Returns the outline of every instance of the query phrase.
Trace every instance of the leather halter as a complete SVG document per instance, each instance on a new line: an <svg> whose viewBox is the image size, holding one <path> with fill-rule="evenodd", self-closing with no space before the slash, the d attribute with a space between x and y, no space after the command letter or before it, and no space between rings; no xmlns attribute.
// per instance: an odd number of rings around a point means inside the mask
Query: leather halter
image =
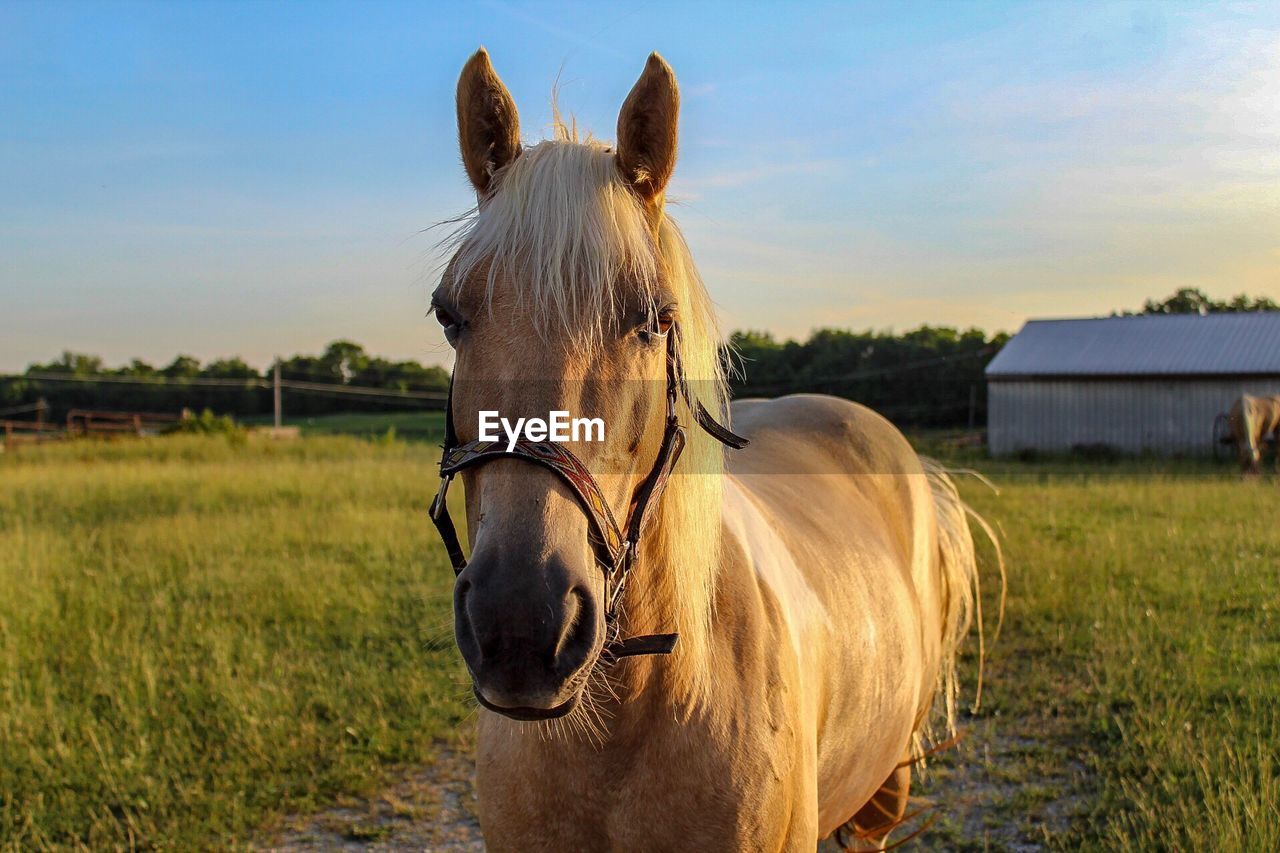
<svg viewBox="0 0 1280 853"><path fill-rule="evenodd" d="M457 576L468 564L445 498L452 478L462 470L502 458L520 459L550 469L569 487L588 520L588 537L599 566L604 570L606 587L606 643L600 655L608 664L629 656L671 653L679 635L670 633L619 638L618 614L628 578L637 557L638 546L687 440L677 412L677 398L682 395L693 411L696 422L712 437L729 447L742 450L749 442L716 422L700 403L691 398L679 359L677 330L674 326L666 335L666 424L660 447L652 469L633 493L627 514L620 526L598 484L584 464L564 446L553 442L519 439L509 451L504 440L459 442L453 424L452 379L445 419L445 438L440 466L441 482L429 512L445 546Z"/></svg>

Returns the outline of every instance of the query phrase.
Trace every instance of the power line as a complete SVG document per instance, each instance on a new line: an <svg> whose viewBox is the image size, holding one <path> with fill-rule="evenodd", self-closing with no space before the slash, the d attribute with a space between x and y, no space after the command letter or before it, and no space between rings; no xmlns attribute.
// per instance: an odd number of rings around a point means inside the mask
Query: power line
<svg viewBox="0 0 1280 853"><path fill-rule="evenodd" d="M0 409L0 416L6 416L14 414L19 414L42 409L47 407L43 401L31 404L16 406L4 409Z"/></svg>
<svg viewBox="0 0 1280 853"><path fill-rule="evenodd" d="M304 391L313 391L332 394L342 394L362 396L387 397L439 401L445 401L448 396L447 392L435 391L418 391L378 388L367 386L354 386L286 380L282 380L280 384L285 389Z"/></svg>
<svg viewBox="0 0 1280 853"><path fill-rule="evenodd" d="M41 371L22 374L0 374L0 380L82 383L102 383L177 388L235 388L245 390L268 390L274 387L270 380L259 377L232 378L151 376L95 374L81 375ZM764 385L747 384L740 391L755 394L783 391L823 384L848 382L897 374L926 367L969 360L989 355L998 348L989 345L971 352L941 356L877 368L870 368L839 374L794 376L790 381ZM287 379L280 379L279 388L302 393L334 397L360 397L410 401L414 400L441 403L448 399L448 392L404 390Z"/></svg>
<svg viewBox="0 0 1280 853"><path fill-rule="evenodd" d="M178 387L190 386L207 387L265 388L270 387L269 383L259 378L230 379L201 377L177 377L155 376L84 375L44 372L33 372L22 374L0 374L0 379L64 382L130 384Z"/></svg>
<svg viewBox="0 0 1280 853"><path fill-rule="evenodd" d="M232 379L203 377L130 376L108 375L81 375L41 372L22 374L0 374L0 379L47 382L106 383L178 388L197 387L219 387L266 390L273 387L270 381L259 378ZM324 394L440 401L447 400L447 391L418 391L290 380L280 380L281 388L307 393L312 392Z"/></svg>
<svg viewBox="0 0 1280 853"><path fill-rule="evenodd" d="M924 367L956 362L977 358L990 354L995 348L986 346L981 349L966 353L942 356L879 368L870 368L843 374L813 375L797 375L787 382L761 386L749 384L744 387L744 391L756 393L779 390L786 390L798 387L823 383L844 382L895 374Z"/></svg>
<svg viewBox="0 0 1280 853"><path fill-rule="evenodd" d="M444 398L436 399L422 399L390 395L386 396L378 395L369 400L371 404L375 402L380 405L391 405L409 407L414 411L429 410L442 410ZM350 400L352 395L343 392L335 388L327 388L323 390L317 389L296 389L300 394L331 398L345 399ZM429 405L434 403L440 405Z"/></svg>

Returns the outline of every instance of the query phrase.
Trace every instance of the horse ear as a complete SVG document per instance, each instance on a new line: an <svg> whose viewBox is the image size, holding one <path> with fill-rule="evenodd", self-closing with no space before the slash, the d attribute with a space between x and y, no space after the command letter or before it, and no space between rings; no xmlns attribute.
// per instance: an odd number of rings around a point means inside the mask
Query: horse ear
<svg viewBox="0 0 1280 853"><path fill-rule="evenodd" d="M461 73L457 88L457 118L460 150L464 166L472 184L481 196L485 195L495 172L515 159L521 152L518 112L513 99L493 68L486 50L482 47L468 60Z"/></svg>
<svg viewBox="0 0 1280 853"><path fill-rule="evenodd" d="M655 52L649 56L645 69L622 106L618 120L617 135L617 163L625 179L647 203L661 205L662 195L674 169L677 153L679 92L674 73L668 64Z"/></svg>

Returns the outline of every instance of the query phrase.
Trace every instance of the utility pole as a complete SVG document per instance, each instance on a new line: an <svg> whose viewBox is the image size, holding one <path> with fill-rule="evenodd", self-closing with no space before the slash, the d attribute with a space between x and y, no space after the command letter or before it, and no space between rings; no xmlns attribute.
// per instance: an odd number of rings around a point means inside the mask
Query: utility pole
<svg viewBox="0 0 1280 853"><path fill-rule="evenodd" d="M273 378L274 429L277 435L282 428L282 406L281 383L281 363L278 355L274 363Z"/></svg>

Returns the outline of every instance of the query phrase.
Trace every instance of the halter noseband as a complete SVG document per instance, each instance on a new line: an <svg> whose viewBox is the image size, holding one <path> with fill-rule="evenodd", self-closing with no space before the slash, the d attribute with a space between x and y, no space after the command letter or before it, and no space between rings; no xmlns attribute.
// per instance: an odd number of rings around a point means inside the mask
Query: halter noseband
<svg viewBox="0 0 1280 853"><path fill-rule="evenodd" d="M445 418L445 438L440 466L441 484L428 512L446 548L456 576L468 565L445 497L453 477L462 470L502 458L520 459L550 469L569 487L588 520L588 537L597 561L605 573L606 593L605 623L607 640L600 657L610 663L629 656L671 653L679 636L674 633L634 636L622 640L617 619L627 580L637 556L638 544L686 443L685 431L677 415L677 396L683 396L693 411L696 422L707 433L730 448L743 449L749 442L716 422L703 406L690 396L677 349L677 330L674 326L667 334L666 361L666 423L661 445L652 469L633 493L624 523L619 526L599 485L581 461L565 447L553 442L518 439L510 450L505 442L475 440L460 444L453 425L452 380Z"/></svg>

